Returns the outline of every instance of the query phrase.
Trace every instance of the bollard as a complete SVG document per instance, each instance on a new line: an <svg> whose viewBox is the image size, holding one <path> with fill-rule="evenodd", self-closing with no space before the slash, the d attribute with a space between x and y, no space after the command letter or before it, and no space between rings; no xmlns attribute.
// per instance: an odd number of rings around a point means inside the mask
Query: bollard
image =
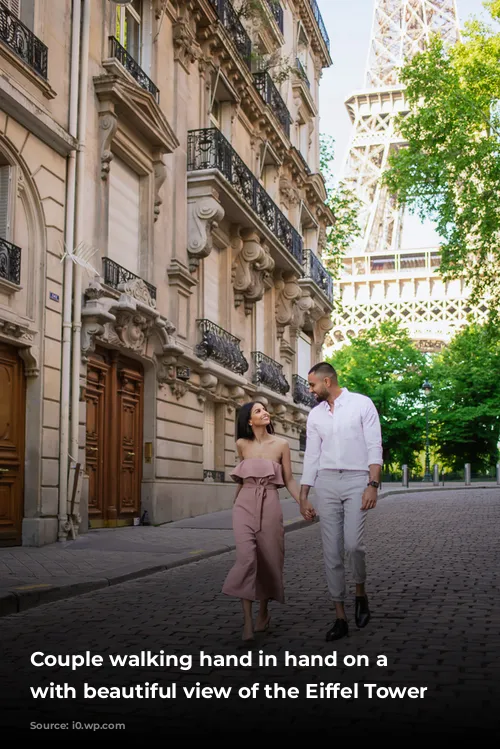
<svg viewBox="0 0 500 749"><path fill-rule="evenodd" d="M406 487L410 486L409 485L409 480L408 467L406 464L402 466L402 485Z"/></svg>
<svg viewBox="0 0 500 749"><path fill-rule="evenodd" d="M500 462L496 464L496 481L497 485L500 485Z"/></svg>
<svg viewBox="0 0 500 749"><path fill-rule="evenodd" d="M435 486L439 486L439 466L434 464L433 469L433 485Z"/></svg>
<svg viewBox="0 0 500 749"><path fill-rule="evenodd" d="M465 467L465 485L470 487L471 483L471 464L466 462Z"/></svg>

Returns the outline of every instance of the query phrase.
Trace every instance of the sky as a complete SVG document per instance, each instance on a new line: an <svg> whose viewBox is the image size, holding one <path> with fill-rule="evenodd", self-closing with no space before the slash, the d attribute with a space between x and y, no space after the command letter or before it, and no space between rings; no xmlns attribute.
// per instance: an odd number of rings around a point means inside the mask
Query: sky
<svg viewBox="0 0 500 749"><path fill-rule="evenodd" d="M350 132L350 121L344 102L351 93L364 87L364 80L370 37L373 11L375 0L317 0L330 40L330 48L333 66L324 69L320 87L320 130L333 136L336 150L333 170L337 176L340 171L346 154ZM487 19L481 0L456 0L460 26L473 15Z"/></svg>
<svg viewBox="0 0 500 749"><path fill-rule="evenodd" d="M376 0L317 0L330 40L330 51L333 62L332 67L324 69L320 85L320 132L331 135L334 139L335 156L333 164L333 175L336 179L340 176L347 151L351 129L351 123L344 102L353 92L364 88L366 63L368 54L374 5ZM437 246L439 241L432 224L427 220L423 225L415 215L407 214L405 218L402 245L402 249L413 249ZM487 21L488 17L481 0L456 0L456 4L460 27L463 28L464 22L474 16Z"/></svg>

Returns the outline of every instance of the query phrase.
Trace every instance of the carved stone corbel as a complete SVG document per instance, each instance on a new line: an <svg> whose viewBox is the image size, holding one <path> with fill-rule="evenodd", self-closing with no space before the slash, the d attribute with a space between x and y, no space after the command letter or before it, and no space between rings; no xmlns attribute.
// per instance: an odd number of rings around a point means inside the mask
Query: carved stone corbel
<svg viewBox="0 0 500 749"><path fill-rule="evenodd" d="M303 329L306 322L311 312L315 308L315 303L308 290L301 290L302 296L298 299L297 299L294 305L294 309L291 323L291 327L297 332Z"/></svg>
<svg viewBox="0 0 500 749"><path fill-rule="evenodd" d="M332 327L332 318L328 315L322 315L316 322L314 328L314 336L316 344L318 347L317 355L320 355L323 344L326 336L330 331Z"/></svg>
<svg viewBox="0 0 500 749"><path fill-rule="evenodd" d="M289 209L294 205L297 205L300 201L300 195L298 190L293 184L291 180L283 174L280 178L279 187L280 194L283 199L283 202L286 208Z"/></svg>
<svg viewBox="0 0 500 749"><path fill-rule="evenodd" d="M167 172L166 167L163 161L163 154L159 152L153 162L154 176L154 221L156 222L158 219L160 211L160 207L163 201L159 194L160 191L165 181Z"/></svg>
<svg viewBox="0 0 500 749"><path fill-rule="evenodd" d="M232 246L238 253L232 265L232 282L234 290L235 307L239 307L243 302L246 315L250 314L255 303L263 298L266 288L272 287L272 273L275 267L275 263L269 252L268 248L262 242L258 233L252 230L240 234L235 234L232 238Z"/></svg>
<svg viewBox="0 0 500 749"><path fill-rule="evenodd" d="M278 338L282 338L285 327L291 323L293 319L294 309L294 303L302 296L302 290L298 282L298 277L296 273L292 272L286 272L281 271L275 283L276 292L276 301L275 308Z"/></svg>
<svg viewBox="0 0 500 749"><path fill-rule="evenodd" d="M105 333L105 327L107 323L116 321L115 316L109 312L110 300L105 298L105 290L98 281L91 281L85 292L86 302L81 311L82 321L81 346L82 352L82 361L87 364L89 355L95 351L96 337L101 336Z"/></svg>
<svg viewBox="0 0 500 749"><path fill-rule="evenodd" d="M218 201L212 196L207 196L188 198L188 240L187 249L189 257L189 268L192 273L198 268L201 259L208 256L213 248L212 239L212 230L218 227L218 223L224 218L224 210Z"/></svg>
<svg viewBox="0 0 500 749"><path fill-rule="evenodd" d="M174 60L180 63L186 72L190 74L190 65L196 62L200 57L202 53L201 48L196 39L196 35L190 15L189 10L186 6L180 6L180 11L182 14L173 25L172 29L174 48Z"/></svg>
<svg viewBox="0 0 500 749"><path fill-rule="evenodd" d="M110 163L113 158L113 154L111 150L111 144L117 129L118 123L117 115L113 111L107 110L99 114L99 132L100 140L101 162L101 178L107 181L110 168Z"/></svg>

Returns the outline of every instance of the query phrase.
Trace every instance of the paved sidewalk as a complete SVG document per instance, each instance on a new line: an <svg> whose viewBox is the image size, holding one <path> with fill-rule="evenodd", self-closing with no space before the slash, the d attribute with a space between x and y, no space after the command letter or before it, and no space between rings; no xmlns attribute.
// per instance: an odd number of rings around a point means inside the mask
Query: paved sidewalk
<svg viewBox="0 0 500 749"><path fill-rule="evenodd" d="M75 539L39 547L14 547L0 548L0 616L18 612L51 601L62 599L161 571L234 550L231 509L157 526L145 526L92 530ZM441 492L485 488L497 491L500 499L500 489L492 481L467 487L460 483L437 487L421 483L405 488L398 484L385 484L380 493L380 499L390 495L405 494L434 491ZM301 516L295 501L289 498L281 500L286 533L308 525Z"/></svg>

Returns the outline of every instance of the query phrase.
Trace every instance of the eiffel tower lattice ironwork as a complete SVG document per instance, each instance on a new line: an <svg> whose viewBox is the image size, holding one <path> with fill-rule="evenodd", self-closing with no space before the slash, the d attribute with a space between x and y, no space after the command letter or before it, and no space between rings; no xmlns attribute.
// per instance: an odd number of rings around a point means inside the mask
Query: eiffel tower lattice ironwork
<svg viewBox="0 0 500 749"><path fill-rule="evenodd" d="M465 324L467 312L474 311L479 319L484 317L486 309L471 310L463 283L458 280L446 284L435 272L440 260L437 246L415 246L411 241L404 246L405 211L397 206L395 198L380 183L380 177L387 167L389 153L405 146L395 127L395 116L408 111L403 87L398 80L398 68L416 53L425 49L432 34L439 33L447 44L454 44L460 37L456 0L375 0L371 37L366 71L365 88L349 97L345 102L352 122L352 131L343 177L344 184L356 194L361 206L359 217L362 234L354 243L345 257L341 277L336 284L336 293L342 302L342 312L334 315L332 333L326 341L327 353L343 345L345 341L385 319L399 319L407 326L414 341L425 351L437 350L449 339L455 330Z"/></svg>

